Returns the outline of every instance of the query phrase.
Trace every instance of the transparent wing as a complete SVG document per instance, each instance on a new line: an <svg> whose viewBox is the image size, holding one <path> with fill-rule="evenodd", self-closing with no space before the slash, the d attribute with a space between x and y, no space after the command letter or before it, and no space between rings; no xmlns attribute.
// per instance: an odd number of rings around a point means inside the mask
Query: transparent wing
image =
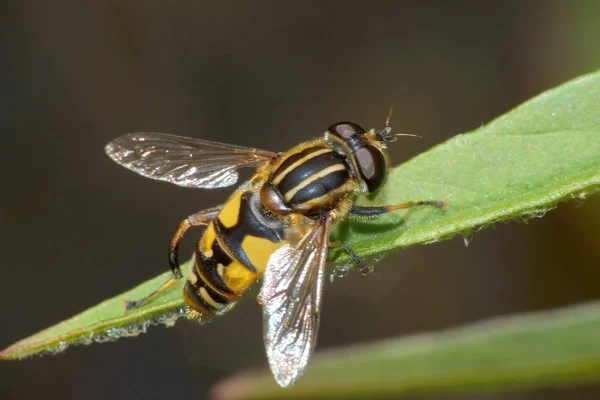
<svg viewBox="0 0 600 400"><path fill-rule="evenodd" d="M328 244L330 226L331 222L328 219L320 223L315 223L296 245L287 244L278 249L270 258L266 268L261 291L258 298L263 307L263 333L268 361L276 381L283 387L291 385L304 373L316 342Z"/></svg>
<svg viewBox="0 0 600 400"><path fill-rule="evenodd" d="M180 186L209 189L230 186L238 181L238 168L255 166L261 162L274 158L277 154L273 152L203 140L160 133L132 133L121 136L105 146L106 153L117 163L145 177L169 182Z"/></svg>

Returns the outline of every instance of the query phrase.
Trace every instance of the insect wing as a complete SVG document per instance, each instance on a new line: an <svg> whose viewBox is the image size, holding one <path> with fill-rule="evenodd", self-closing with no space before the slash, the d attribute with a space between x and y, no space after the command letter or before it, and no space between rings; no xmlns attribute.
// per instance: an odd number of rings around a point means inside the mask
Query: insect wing
<svg viewBox="0 0 600 400"><path fill-rule="evenodd" d="M224 187L235 184L238 179L237 169L245 167L252 167L276 157L277 153L245 147L198 139L160 133L132 133L121 136L105 146L106 153L117 163L137 173L146 177L172 183L183 187L204 188L208 189Z"/></svg>
<svg viewBox="0 0 600 400"><path fill-rule="evenodd" d="M278 249L270 258L266 268L261 291L258 298L263 307L263 333L268 361L276 381L283 387L291 385L304 373L315 346L318 328L330 226L331 222L327 220L321 223L315 223L295 245L287 244Z"/></svg>

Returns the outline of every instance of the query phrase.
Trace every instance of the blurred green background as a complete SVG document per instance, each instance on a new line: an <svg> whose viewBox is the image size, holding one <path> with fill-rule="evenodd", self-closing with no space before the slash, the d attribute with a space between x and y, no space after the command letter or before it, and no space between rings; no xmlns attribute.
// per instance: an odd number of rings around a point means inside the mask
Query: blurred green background
<svg viewBox="0 0 600 400"><path fill-rule="evenodd" d="M425 1L225 2L181 1L46 2L0 1L0 170L3 174L0 201L0 244L2 283L0 294L0 348L123 291L167 269L166 244L179 221L191 213L223 201L231 191L195 191L144 179L114 164L103 152L104 143L128 131L158 131L278 150L319 135L333 122L350 119L368 128L382 126L390 104L396 103L392 124L395 130L423 135L423 139L406 138L393 145L390 156L397 164L456 134L474 129L540 92L581 74L600 69L600 3L596 1L506 1L498 3ZM391 253L377 264L376 273L364 278L355 273L326 285L318 349L419 332L434 331L500 315L551 308L600 298L599 244L600 195L578 204L569 203L527 224L500 224L475 234L467 247L461 237L429 246L419 246ZM183 321L171 329L154 328L146 335L113 343L74 348L58 356L0 363L0 399L60 398L65 399L206 398L211 385L238 370L266 365L261 334L261 315L253 300L256 289L231 314L202 327ZM455 399L595 399L600 397L600 385L513 393L451 396ZM185 240L188 251L199 232Z"/></svg>

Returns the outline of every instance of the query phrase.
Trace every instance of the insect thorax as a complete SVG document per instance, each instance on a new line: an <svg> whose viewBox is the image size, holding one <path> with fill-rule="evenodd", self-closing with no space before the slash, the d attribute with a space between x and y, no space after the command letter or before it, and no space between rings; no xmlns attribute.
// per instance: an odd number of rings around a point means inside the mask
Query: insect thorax
<svg viewBox="0 0 600 400"><path fill-rule="evenodd" d="M335 151L323 140L304 143L293 148L287 152L273 165L272 170L268 179L261 189L261 202L268 210L277 215L286 215L292 213L297 213L310 216L324 209L335 209L341 200L348 198L357 191L358 186L349 168L347 157Z"/></svg>

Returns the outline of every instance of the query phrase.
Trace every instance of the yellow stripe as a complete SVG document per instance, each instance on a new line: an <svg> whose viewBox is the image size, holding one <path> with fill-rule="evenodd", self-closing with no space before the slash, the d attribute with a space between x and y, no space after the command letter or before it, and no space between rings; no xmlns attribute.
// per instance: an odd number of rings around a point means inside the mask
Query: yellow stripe
<svg viewBox="0 0 600 400"><path fill-rule="evenodd" d="M235 294L225 293L221 290L216 287L202 272L202 271L197 263L194 266L194 270L198 278L206 285L212 289L212 290L231 301L235 301L240 294ZM188 280L196 287L195 283L190 280L188 275ZM226 282L224 282L227 287L229 287ZM223 267L221 263L220 265ZM232 291L234 290L230 288Z"/></svg>
<svg viewBox="0 0 600 400"><path fill-rule="evenodd" d="M208 292L204 287L200 287L199 292L200 297L206 302L210 305L216 309L220 309L224 307L226 305L217 302L212 298Z"/></svg>
<svg viewBox="0 0 600 400"><path fill-rule="evenodd" d="M196 284L198 281L198 277L195 271L195 269L190 269L190 270L187 276L187 280L193 285L197 285Z"/></svg>
<svg viewBox="0 0 600 400"><path fill-rule="evenodd" d="M226 286L234 293L236 297L240 295L258 278L257 274L251 271L244 265L235 259L231 264L228 265L223 274L222 279Z"/></svg>
<svg viewBox="0 0 600 400"><path fill-rule="evenodd" d="M273 184L277 185L284 179L287 174L300 165L305 162L315 157L329 152L334 152L328 148L324 148L311 153L306 155L288 167L280 173L273 179Z"/></svg>
<svg viewBox="0 0 600 400"><path fill-rule="evenodd" d="M331 204L337 195L343 197L347 194L349 195L353 193L355 187L352 180L350 178L347 182L334 190L327 193L321 196L296 205L296 207L303 209L310 209L314 208L323 207Z"/></svg>
<svg viewBox="0 0 600 400"><path fill-rule="evenodd" d="M286 243L285 241L277 242L272 242L268 239L247 235L243 239L241 245L242 248L245 252L251 262L255 267L257 272L257 276L262 276L266 266L270 257L275 251Z"/></svg>
<svg viewBox="0 0 600 400"><path fill-rule="evenodd" d="M199 249L208 257L212 257L212 247L216 237L216 234L213 221L210 223L205 230L199 242Z"/></svg>
<svg viewBox="0 0 600 400"><path fill-rule="evenodd" d="M337 142L337 144L338 144L345 147L348 150L350 150L345 140L333 134L327 134L327 139L330 140Z"/></svg>
<svg viewBox="0 0 600 400"><path fill-rule="evenodd" d="M285 200L289 202L297 192L313 182L333 172L340 171L346 169L346 165L339 163L326 168L312 175L306 179L301 182L293 188L286 192L284 196Z"/></svg>
<svg viewBox="0 0 600 400"><path fill-rule="evenodd" d="M238 190L228 199L219 213L217 217L221 222L224 227L229 228L235 226L238 222L241 205L241 198L244 193L246 193L246 190Z"/></svg>

